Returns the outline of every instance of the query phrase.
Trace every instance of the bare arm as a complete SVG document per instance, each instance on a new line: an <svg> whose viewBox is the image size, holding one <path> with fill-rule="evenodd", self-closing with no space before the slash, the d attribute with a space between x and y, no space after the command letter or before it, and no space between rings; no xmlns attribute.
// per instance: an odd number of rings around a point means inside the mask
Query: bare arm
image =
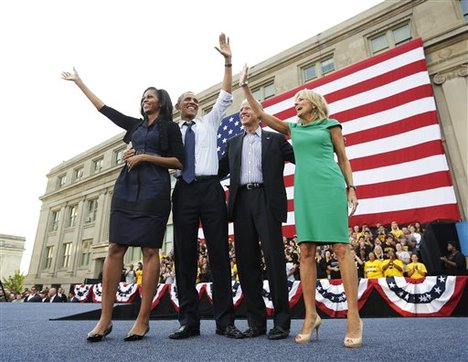
<svg viewBox="0 0 468 362"><path fill-rule="evenodd" d="M223 56L225 60L224 71L224 76L222 85L222 89L228 93L232 94L232 54L230 46L229 38L222 32L219 36L219 47L214 48Z"/></svg>
<svg viewBox="0 0 468 362"><path fill-rule="evenodd" d="M346 154L344 141L341 128L339 127L334 127L330 129L330 131L332 140L334 147L338 160L338 164L344 177L347 186L354 186L351 166ZM358 202L355 190L356 189L348 187L347 190L347 195L348 201L352 206L350 216L354 214L358 205Z"/></svg>
<svg viewBox="0 0 468 362"><path fill-rule="evenodd" d="M84 83L78 74L77 70L73 66L73 72L62 72L62 79L70 81L73 81L81 90L96 108L98 110L99 110L105 105L104 102L99 99Z"/></svg>
<svg viewBox="0 0 468 362"><path fill-rule="evenodd" d="M124 159L127 164L129 172L130 171L142 162L149 162L162 167L174 169L183 169L182 163L175 157L165 157L147 154L143 154L135 155L135 151L132 147L131 149L127 150L124 155Z"/></svg>
<svg viewBox="0 0 468 362"><path fill-rule="evenodd" d="M290 132L288 124L287 124L278 118L265 112L259 102L254 98L250 88L248 85L248 66L244 65L243 71L241 72L239 80L239 84L243 90L246 98L249 104L256 115L267 125L273 129L285 135L289 136Z"/></svg>

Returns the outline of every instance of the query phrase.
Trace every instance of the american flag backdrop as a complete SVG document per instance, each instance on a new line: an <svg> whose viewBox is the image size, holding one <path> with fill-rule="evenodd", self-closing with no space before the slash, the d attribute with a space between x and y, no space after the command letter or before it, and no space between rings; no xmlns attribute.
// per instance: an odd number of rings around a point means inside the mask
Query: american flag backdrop
<svg viewBox="0 0 468 362"><path fill-rule="evenodd" d="M460 214L450 174L441 139L441 133L437 118L436 107L427 68L421 38L405 44L269 99L262 103L267 112L287 121L295 122L294 95L299 89L310 88L323 95L329 104L330 116L341 122L346 142L346 150L352 166L359 204L356 214L349 219L350 225L374 225L378 222L389 225L394 220L402 224L418 221L425 224L438 220L460 220ZM291 236L295 233L293 190L294 165L287 163L284 174L288 198L288 220L283 226L284 235ZM224 118L219 129L218 138L218 153L222 155L227 140L241 130L238 112Z"/></svg>

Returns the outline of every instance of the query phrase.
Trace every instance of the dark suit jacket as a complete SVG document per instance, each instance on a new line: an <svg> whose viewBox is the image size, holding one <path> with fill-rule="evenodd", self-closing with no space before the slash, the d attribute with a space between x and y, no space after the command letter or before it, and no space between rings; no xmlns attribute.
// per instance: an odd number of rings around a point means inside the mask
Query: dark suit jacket
<svg viewBox="0 0 468 362"><path fill-rule="evenodd" d="M39 294L35 294L35 295L31 297L29 295L27 299L27 300L23 301L26 302L42 302L42 299Z"/></svg>
<svg viewBox="0 0 468 362"><path fill-rule="evenodd" d="M264 187L268 207L278 221L285 222L287 218L287 198L285 189L283 173L285 160L295 164L294 153L292 147L283 135L278 133L262 130L262 167ZM228 140L226 151L219 163L219 170L218 175L223 178L230 173L230 180L228 206L228 217L229 221L233 221L234 217L235 204L240 182L241 161L242 145L245 133L243 132Z"/></svg>

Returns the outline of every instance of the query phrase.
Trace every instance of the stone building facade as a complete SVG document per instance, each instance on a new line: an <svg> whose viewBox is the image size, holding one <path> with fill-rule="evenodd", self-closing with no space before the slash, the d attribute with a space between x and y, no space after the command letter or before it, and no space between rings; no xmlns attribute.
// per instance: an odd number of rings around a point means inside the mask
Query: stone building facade
<svg viewBox="0 0 468 362"><path fill-rule="evenodd" d="M463 220L468 217L468 145L468 105L468 6L466 1L452 0L442 1L426 0L385 1L362 13L274 56L255 66L250 77L249 82L257 97L261 101L348 66L416 38L422 38L443 136L443 141L451 172L457 198ZM121 157L125 147L121 140L121 134L52 169L48 175L48 186L42 198L42 208L27 282L47 285L67 285L98 276L106 253L108 238L109 209L113 184L122 166ZM221 85L217 84L199 94L201 113L212 108ZM234 103L228 113L234 113L238 108L243 97L241 89L235 84L233 89ZM172 224L170 220L163 249L167 254L172 248ZM140 260L140 251L135 249L126 254L126 264Z"/></svg>
<svg viewBox="0 0 468 362"><path fill-rule="evenodd" d="M25 237L17 236L12 235L0 234L0 281L7 278L15 273L15 271L20 269L21 260L25 249L24 247L25 243Z"/></svg>

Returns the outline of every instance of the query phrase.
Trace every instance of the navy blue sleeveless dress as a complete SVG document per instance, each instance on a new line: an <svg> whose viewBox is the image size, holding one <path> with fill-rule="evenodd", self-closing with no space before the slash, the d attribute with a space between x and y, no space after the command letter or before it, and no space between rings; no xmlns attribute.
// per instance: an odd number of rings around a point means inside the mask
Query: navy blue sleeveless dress
<svg viewBox="0 0 468 362"><path fill-rule="evenodd" d="M111 206L109 242L123 245L156 248L161 248L171 207L170 195L171 185L168 169L156 165L149 162L142 162L129 172L127 164L123 168L115 183ZM160 146L160 130L159 121L155 121L149 128L144 120L126 116L107 105L99 110L103 114L117 125L127 130L124 141L130 141L137 154L144 153L165 156L176 156L183 155L183 146L179 128L175 122L167 122L169 126L169 150L163 153Z"/></svg>

